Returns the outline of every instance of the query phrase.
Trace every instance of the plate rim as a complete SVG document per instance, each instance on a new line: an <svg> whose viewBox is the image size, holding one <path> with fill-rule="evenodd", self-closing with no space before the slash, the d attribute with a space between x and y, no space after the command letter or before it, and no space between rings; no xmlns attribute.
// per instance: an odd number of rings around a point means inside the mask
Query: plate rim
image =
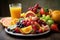
<svg viewBox="0 0 60 40"><path fill-rule="evenodd" d="M43 33L37 34L26 34L26 35L18 33L9 32L7 29L8 28L5 28L5 32L12 35L17 36L37 36L46 34L50 32L50 29L47 31Z"/></svg>

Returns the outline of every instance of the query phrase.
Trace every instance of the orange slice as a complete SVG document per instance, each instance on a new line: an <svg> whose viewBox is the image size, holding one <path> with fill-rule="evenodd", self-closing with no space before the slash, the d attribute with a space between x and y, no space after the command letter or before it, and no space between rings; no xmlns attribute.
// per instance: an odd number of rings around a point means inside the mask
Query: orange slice
<svg viewBox="0 0 60 40"><path fill-rule="evenodd" d="M20 29L20 32L26 34L30 33L32 30L32 26L31 25L27 27L25 27Z"/></svg>

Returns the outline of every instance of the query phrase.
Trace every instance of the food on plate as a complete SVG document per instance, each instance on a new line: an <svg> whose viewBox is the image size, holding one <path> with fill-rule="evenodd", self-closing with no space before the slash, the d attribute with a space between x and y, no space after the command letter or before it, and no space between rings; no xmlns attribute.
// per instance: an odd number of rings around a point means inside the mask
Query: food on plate
<svg viewBox="0 0 60 40"><path fill-rule="evenodd" d="M55 21L58 22L60 22L60 18L59 20L60 15L60 11L57 10L53 11L49 10L51 9L41 7L41 6L38 5L40 4L37 4L32 7L28 8L28 11L24 13L22 13L20 18L18 19L16 18L12 20L9 19L8 21L6 17L6 19L4 18L5 19L0 19L2 20L2 24L4 24L4 26L7 26L7 30L14 33L27 34L35 34L39 33L37 34L43 33L49 31L50 31L50 29L54 31L55 31L59 32L58 25L56 25ZM51 15L50 16L50 14L51 14Z"/></svg>
<svg viewBox="0 0 60 40"><path fill-rule="evenodd" d="M10 32L16 33L29 34L34 34L39 33L43 33L49 30L50 30L49 27L49 25L48 27L45 21L44 23L44 21L39 19L35 20L30 20L26 19L25 21L25 19L21 20L20 18L19 22L16 23L16 25L12 25L7 28L8 29L13 31ZM36 19L36 18L35 17L35 19ZM19 32L19 30L20 30L20 31Z"/></svg>

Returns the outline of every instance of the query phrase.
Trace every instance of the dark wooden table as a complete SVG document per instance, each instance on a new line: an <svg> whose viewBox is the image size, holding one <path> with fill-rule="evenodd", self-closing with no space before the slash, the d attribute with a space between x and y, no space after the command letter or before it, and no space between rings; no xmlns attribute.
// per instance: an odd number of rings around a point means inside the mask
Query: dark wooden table
<svg viewBox="0 0 60 40"><path fill-rule="evenodd" d="M60 33L53 32L49 32L49 33L41 36L29 37L19 37L7 34L4 30L3 26L0 24L0 40L60 40Z"/></svg>

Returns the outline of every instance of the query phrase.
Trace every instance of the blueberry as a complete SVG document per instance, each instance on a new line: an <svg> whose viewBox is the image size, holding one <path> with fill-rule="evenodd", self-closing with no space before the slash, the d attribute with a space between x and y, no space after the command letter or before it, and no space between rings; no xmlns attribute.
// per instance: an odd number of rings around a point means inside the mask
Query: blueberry
<svg viewBox="0 0 60 40"><path fill-rule="evenodd" d="M17 24L17 27L21 27L20 28L24 27L24 23L23 25L21 21L18 26Z"/></svg>
<svg viewBox="0 0 60 40"><path fill-rule="evenodd" d="M23 28L25 26L22 24L21 23L20 28Z"/></svg>
<svg viewBox="0 0 60 40"><path fill-rule="evenodd" d="M9 28L6 30L11 31Z"/></svg>
<svg viewBox="0 0 60 40"><path fill-rule="evenodd" d="M19 25L19 22L17 22L17 25Z"/></svg>

